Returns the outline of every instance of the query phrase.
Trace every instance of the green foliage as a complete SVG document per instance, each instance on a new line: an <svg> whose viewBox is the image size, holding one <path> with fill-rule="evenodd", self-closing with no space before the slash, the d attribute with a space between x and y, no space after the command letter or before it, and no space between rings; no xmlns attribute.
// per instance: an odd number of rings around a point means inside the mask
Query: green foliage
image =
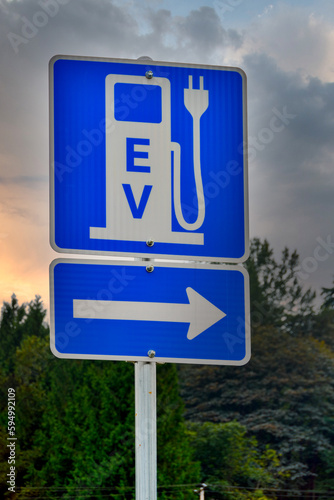
<svg viewBox="0 0 334 500"><path fill-rule="evenodd" d="M103 488L111 487L119 492L125 487L133 487L133 447L134 441L133 418L133 381L132 366L121 363L90 362L67 360L57 360L49 378L49 392L40 426L34 438L39 451L38 461L29 468L27 478L29 483L45 487L60 487L64 489L63 498L69 498L74 495L94 493L96 499L103 498ZM119 498L127 498L122 494Z"/></svg>
<svg viewBox="0 0 334 500"><path fill-rule="evenodd" d="M175 484L180 484L197 483L200 479L200 465L198 461L194 460L193 451L189 444L188 434L183 415L184 413L184 404L179 395L179 388L177 372L175 365L167 364L157 366L157 391L158 399L157 406L158 428L158 472L159 500L171 498L174 500L189 498L188 494L184 493L180 490L174 490L170 496L170 490L166 487ZM193 498L193 492L189 497Z"/></svg>
<svg viewBox="0 0 334 500"><path fill-rule="evenodd" d="M0 335L0 360L2 368L8 373L13 372L13 361L16 349L21 343L23 339L31 335L36 335L44 338L48 335L49 329L44 323L46 312L43 307L40 296L36 296L34 301L32 301L28 304L19 305L14 293L11 298L11 303L4 302L1 312Z"/></svg>
<svg viewBox="0 0 334 500"><path fill-rule="evenodd" d="M315 488L320 491L334 491L334 447L329 450L327 449L322 452L321 456L322 468L321 473L317 477L315 481ZM326 500L326 496L319 495L321 500Z"/></svg>
<svg viewBox="0 0 334 500"><path fill-rule="evenodd" d="M202 468L202 480L210 486L209 495L220 493L220 498L233 499L267 498L262 494L262 488L278 486L281 473L280 468L280 462L276 452L268 447L261 451L255 438L246 435L246 428L235 421L226 423L215 423L208 422L189 425L196 457L200 460Z"/></svg>
<svg viewBox="0 0 334 500"><path fill-rule="evenodd" d="M313 333L313 336L321 342L325 343L329 350L329 356L331 352L334 356L334 310L325 308L321 310L319 314L315 318L315 325Z"/></svg>
<svg viewBox="0 0 334 500"><path fill-rule="evenodd" d="M334 280L333 283L333 287L329 288L322 288L321 296L322 295L324 296L324 300L322 306L322 310L334 310Z"/></svg>
<svg viewBox="0 0 334 500"><path fill-rule="evenodd" d="M10 303L4 303L0 325L0 406L1 410L0 417L1 426L0 437L0 448L3 453L5 461L5 467L0 469L0 491L5 498L8 493L6 481L8 470L7 458L8 454L7 427L7 408L8 388L14 388L16 393L15 420L17 435L21 437L16 443L16 461L17 485L22 484L24 475L29 465L36 457L36 452L33 448L34 435L36 428L39 424L43 409L44 392L39 380L44 377L44 372L49 354L47 335L48 329L44 323L45 312L39 296L29 304L19 305L15 295L13 295ZM32 334L34 330L39 337ZM20 405L16 404L19 399Z"/></svg>
<svg viewBox="0 0 334 500"><path fill-rule="evenodd" d="M275 259L274 252L267 240L262 241L256 238L251 241L249 258L245 265L250 277L250 289L252 322L253 326L268 325L276 327L284 331L295 334L299 332L309 332L313 325L313 303L316 294L309 289L305 293L298 277L299 254L295 251L291 252L286 247L282 252L280 263Z"/></svg>
<svg viewBox="0 0 334 500"><path fill-rule="evenodd" d="M62 498L68 498L79 493L91 494L94 490L94 498L103 498L106 493L110 491L119 498L132 498L134 488L134 372L132 364L117 362L87 362L64 360L59 361L62 369L52 373L48 405L42 421L42 429L37 433L36 442L40 449L39 470L34 466L29 469L30 482L45 487L54 485L65 488L67 492ZM158 369L158 400L159 486L174 484L180 477L185 482L197 481L198 465L193 463L182 415L182 404L178 394L177 381L174 367L170 365ZM161 498L171 498L165 492ZM172 498L185 498L179 495Z"/></svg>
<svg viewBox="0 0 334 500"><path fill-rule="evenodd" d="M25 305L19 306L16 296L12 295L10 304L5 302L3 305L1 313L0 338L0 358L3 366L9 371L11 367L10 362L17 346L20 344L24 330L23 323L26 316Z"/></svg>

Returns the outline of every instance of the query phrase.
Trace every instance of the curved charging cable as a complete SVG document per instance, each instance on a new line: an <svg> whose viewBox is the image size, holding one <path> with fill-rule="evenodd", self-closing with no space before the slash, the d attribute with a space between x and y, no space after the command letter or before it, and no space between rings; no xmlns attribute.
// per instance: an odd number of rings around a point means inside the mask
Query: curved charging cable
<svg viewBox="0 0 334 500"><path fill-rule="evenodd" d="M178 223L186 230L195 230L201 227L204 221L205 215L205 202L203 184L201 172L200 153L200 118L208 107L209 102L208 97L208 91L203 89L203 76L200 77L200 89L192 89L192 75L189 75L189 88L184 89L184 103L186 108L193 118L193 156L195 183L198 205L198 211L197 218L193 223L188 223L184 218L182 210L181 197L181 186L180 147L178 143L172 143L172 150L174 154L174 200L175 212Z"/></svg>

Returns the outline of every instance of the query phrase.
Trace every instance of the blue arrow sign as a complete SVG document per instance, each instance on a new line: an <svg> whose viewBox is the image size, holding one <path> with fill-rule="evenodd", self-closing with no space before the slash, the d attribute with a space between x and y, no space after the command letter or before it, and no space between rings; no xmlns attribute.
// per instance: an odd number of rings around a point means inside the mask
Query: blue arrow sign
<svg viewBox="0 0 334 500"><path fill-rule="evenodd" d="M110 59L106 60L57 56L50 61L50 115L51 245L56 251L77 253L179 258L221 262L243 262L248 256L248 210L247 165L244 153L247 149L246 116L246 77L240 69L198 65Z"/></svg>
<svg viewBox="0 0 334 500"><path fill-rule="evenodd" d="M142 262L79 261L58 259L50 267L51 305L51 350L57 356L63 358L102 359L167 362L241 365L247 362L250 356L250 337L248 275L242 266L213 267L205 264L190 265L158 264L152 270ZM155 353L154 359L148 356L149 351Z"/></svg>

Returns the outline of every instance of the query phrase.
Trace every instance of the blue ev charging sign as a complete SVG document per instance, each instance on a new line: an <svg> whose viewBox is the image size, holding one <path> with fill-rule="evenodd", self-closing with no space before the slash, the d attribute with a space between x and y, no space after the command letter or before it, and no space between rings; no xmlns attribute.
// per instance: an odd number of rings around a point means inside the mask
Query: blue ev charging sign
<svg viewBox="0 0 334 500"><path fill-rule="evenodd" d="M248 190L247 186L246 77L240 69L219 67L156 62L145 60L93 59L63 56L55 56L50 62L50 115L51 245L56 251L73 253L175 258L222 262L242 262L248 258Z"/></svg>

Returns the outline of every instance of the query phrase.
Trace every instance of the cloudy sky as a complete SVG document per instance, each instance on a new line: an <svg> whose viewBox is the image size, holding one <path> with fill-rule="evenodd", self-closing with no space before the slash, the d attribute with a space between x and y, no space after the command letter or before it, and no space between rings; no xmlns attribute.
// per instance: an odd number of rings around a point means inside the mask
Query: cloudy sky
<svg viewBox="0 0 334 500"><path fill-rule="evenodd" d="M64 256L53 251L49 246L48 155L48 62L53 55L60 54L136 59L144 55L160 61L239 66L247 73L248 81L250 235L268 239L278 256L285 246L298 251L301 257L300 277L305 285L318 289L331 285L334 273L334 235L333 220L334 188L334 0L292 0L283 2L274 0L106 0L0 0L0 276L0 301L8 300L14 291L20 302L29 301L38 293L48 307L48 265L54 258ZM280 127L274 117L279 114L284 117Z"/></svg>

